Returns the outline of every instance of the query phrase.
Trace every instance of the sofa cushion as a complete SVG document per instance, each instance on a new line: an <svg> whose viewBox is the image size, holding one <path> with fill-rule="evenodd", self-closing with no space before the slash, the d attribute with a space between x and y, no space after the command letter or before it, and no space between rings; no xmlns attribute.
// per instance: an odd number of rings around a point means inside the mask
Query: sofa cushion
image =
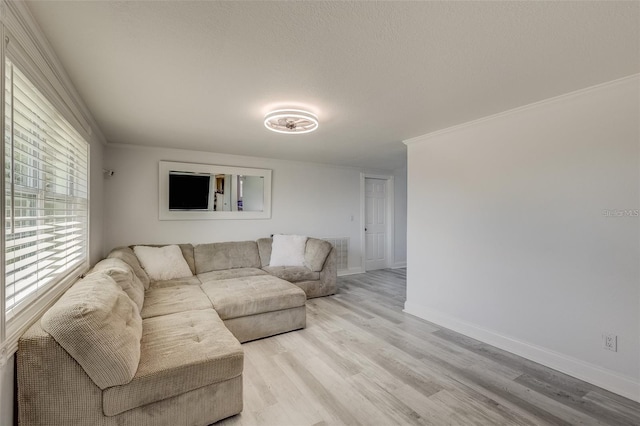
<svg viewBox="0 0 640 426"><path fill-rule="evenodd" d="M273 240L272 238L261 238L256 241L258 246L259 254L261 261L261 267L269 266L272 248L272 244Z"/></svg>
<svg viewBox="0 0 640 426"><path fill-rule="evenodd" d="M142 334L142 321L137 306L116 283L110 276L102 273L95 273L79 281L63 294L61 298L44 314L41 320L41 326L48 333L73 357L97 386L102 389L127 383L134 377L140 358L140 341Z"/></svg>
<svg viewBox="0 0 640 426"><path fill-rule="evenodd" d="M142 267L138 259L132 249L128 247L118 247L120 248L113 249L106 258L115 258L120 259L130 265L136 275L144 285L146 290L149 286L150 280L148 276Z"/></svg>
<svg viewBox="0 0 640 426"><path fill-rule="evenodd" d="M202 244L194 246L194 253L196 272L198 274L206 272L238 268L260 268L261 264L256 242L254 241L244 241L240 242L231 242Z"/></svg>
<svg viewBox="0 0 640 426"><path fill-rule="evenodd" d="M180 248L176 245L169 245L160 247L142 246L135 246L134 251L145 271L151 280L156 281L187 277L193 275L186 261L183 256Z"/></svg>
<svg viewBox="0 0 640 426"><path fill-rule="evenodd" d="M157 281L152 281L150 284L149 289L160 288L164 288L177 286L184 285L192 285L199 286L201 283L197 276L192 276L190 277L186 277L167 280Z"/></svg>
<svg viewBox="0 0 640 426"><path fill-rule="evenodd" d="M125 385L112 387L103 391L103 411L108 416L112 416L137 407L159 401L212 384L225 381L241 375L243 368L243 351L239 342L226 328L220 318L214 310L187 311L143 320L143 331L140 362L135 376L131 382Z"/></svg>
<svg viewBox="0 0 640 426"><path fill-rule="evenodd" d="M273 240L269 266L304 266L305 257L304 259L306 242L308 238L306 236L292 235L274 235Z"/></svg>
<svg viewBox="0 0 640 426"><path fill-rule="evenodd" d="M309 268L296 266L267 266L262 269L271 275L272 275L290 282L294 283L302 281L308 281L319 280L320 276L320 272L312 272Z"/></svg>
<svg viewBox="0 0 640 426"><path fill-rule="evenodd" d="M223 320L291 308L305 305L306 295L302 290L293 284L273 276L267 275L256 276L206 282L201 287L212 303L214 308Z"/></svg>
<svg viewBox="0 0 640 426"><path fill-rule="evenodd" d="M145 300L141 315L143 319L180 312L205 309L212 309L211 303L200 287L196 285L177 285L169 287L152 287L145 293Z"/></svg>
<svg viewBox="0 0 640 426"><path fill-rule="evenodd" d="M202 284L203 283L210 281L222 280L227 279L238 278L251 276L264 275L268 275L265 271L255 268L237 268L235 269L224 270L218 271L212 271L204 273L198 275L198 278Z"/></svg>
<svg viewBox="0 0 640 426"><path fill-rule="evenodd" d="M326 260L333 247L332 244L327 241L314 238L308 238L305 250L305 266L311 270L311 271L318 272L322 270Z"/></svg>
<svg viewBox="0 0 640 426"><path fill-rule="evenodd" d="M130 266L120 259L114 258L109 259L105 259L97 263L92 270L90 274L97 273L104 273L110 276L125 292L138 307L140 311L143 305L145 288L143 284L135 274Z"/></svg>
<svg viewBox="0 0 640 426"><path fill-rule="evenodd" d="M189 267L192 273L192 275L196 275L195 267L194 250L194 246L191 244L178 244L182 252L183 256Z"/></svg>
<svg viewBox="0 0 640 426"><path fill-rule="evenodd" d="M305 328L306 324L306 306L292 308L224 320L225 325L241 343L283 333L294 330Z"/></svg>

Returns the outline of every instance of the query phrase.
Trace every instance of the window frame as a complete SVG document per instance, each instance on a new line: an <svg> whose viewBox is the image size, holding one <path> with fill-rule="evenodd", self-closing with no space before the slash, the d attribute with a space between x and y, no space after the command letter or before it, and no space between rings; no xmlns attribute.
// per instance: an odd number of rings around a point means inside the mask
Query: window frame
<svg viewBox="0 0 640 426"><path fill-rule="evenodd" d="M27 296L28 302L8 319L6 309L5 230L0 234L0 243L3 249L0 255L0 366L4 365L7 359L16 352L19 338L68 288L88 271L90 266L91 232L91 127L77 118L73 110L59 93L60 88L51 82L51 69L42 71L42 55L34 61L33 56L42 52L33 52L33 47L27 51L19 42L25 37L12 37L12 32L6 25L12 23L6 19L1 28L1 39L6 42L0 44L0 55L2 59L0 66L0 88L3 98L0 108L0 113L5 121L5 97L6 59L10 60L70 126L77 132L87 146L86 171L86 186L87 184L85 247L82 253L82 260L55 280L52 284L32 295ZM3 122L0 135L2 140L0 154L5 159L5 139L6 127ZM5 194L0 199L0 209L4 224L6 217ZM0 184L5 191L5 172L0 177Z"/></svg>

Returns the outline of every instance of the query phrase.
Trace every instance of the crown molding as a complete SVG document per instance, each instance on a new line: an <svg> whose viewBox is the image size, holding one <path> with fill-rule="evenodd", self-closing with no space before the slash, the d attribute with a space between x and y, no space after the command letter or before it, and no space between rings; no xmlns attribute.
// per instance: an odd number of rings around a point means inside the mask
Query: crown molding
<svg viewBox="0 0 640 426"><path fill-rule="evenodd" d="M91 113L84 103L49 43L27 5L23 0L12 1L8 0L2 0L0 8L0 18L6 29L5 35L14 38L41 72L77 124L82 127L86 136L106 146L106 139Z"/></svg>

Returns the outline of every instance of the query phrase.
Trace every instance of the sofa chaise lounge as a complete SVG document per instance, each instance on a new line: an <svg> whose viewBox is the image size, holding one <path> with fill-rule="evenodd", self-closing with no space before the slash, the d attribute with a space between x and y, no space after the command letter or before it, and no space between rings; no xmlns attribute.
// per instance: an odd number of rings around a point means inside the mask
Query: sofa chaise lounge
<svg viewBox="0 0 640 426"><path fill-rule="evenodd" d="M306 327L305 299L336 293L336 250L326 241L308 238L304 247L304 266L270 266L272 238L264 238L254 241L179 245L180 252L191 272L190 276L165 280L151 280L131 247L117 248L67 291L20 339L17 358L18 400L20 425L137 425L207 425L242 411L243 350L240 343Z"/></svg>

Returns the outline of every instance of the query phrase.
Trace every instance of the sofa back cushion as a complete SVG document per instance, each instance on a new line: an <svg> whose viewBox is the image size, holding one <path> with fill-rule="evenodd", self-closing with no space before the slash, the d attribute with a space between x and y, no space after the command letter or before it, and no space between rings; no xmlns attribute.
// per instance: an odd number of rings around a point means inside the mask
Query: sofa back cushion
<svg viewBox="0 0 640 426"><path fill-rule="evenodd" d="M241 242L230 242L201 244L194 247L195 268L197 274L218 270L232 269L237 268L261 268L261 262L256 241L243 241Z"/></svg>
<svg viewBox="0 0 640 426"><path fill-rule="evenodd" d="M273 238L259 238L257 242L261 263L261 267L265 267L269 266L272 249Z"/></svg>
<svg viewBox="0 0 640 426"><path fill-rule="evenodd" d="M305 249L305 266L314 272L318 272L322 270L326 260L333 247L332 244L326 241L314 238L308 238Z"/></svg>
<svg viewBox="0 0 640 426"><path fill-rule="evenodd" d="M183 256L189 267L193 275L197 274L196 273L195 267L194 250L194 246L191 244L178 244L182 252Z"/></svg>
<svg viewBox="0 0 640 426"><path fill-rule="evenodd" d="M148 276L142 267L132 248L128 247L120 247L112 250L106 258L112 258L121 259L130 266L135 274L140 280L143 284L145 289L149 289L150 280Z"/></svg>
<svg viewBox="0 0 640 426"><path fill-rule="evenodd" d="M130 298L137 306L141 312L144 300L145 289L144 286L138 277L134 273L131 267L121 259L113 258L109 258L101 261L96 264L89 275L97 273L103 273L110 276Z"/></svg>
<svg viewBox="0 0 640 426"><path fill-rule="evenodd" d="M140 342L142 335L142 320L137 306L116 283L111 277L103 273L95 273L81 280L70 288L42 317L41 326L48 333L73 357L97 386L101 389L125 384L131 381L135 374L140 360Z"/></svg>

